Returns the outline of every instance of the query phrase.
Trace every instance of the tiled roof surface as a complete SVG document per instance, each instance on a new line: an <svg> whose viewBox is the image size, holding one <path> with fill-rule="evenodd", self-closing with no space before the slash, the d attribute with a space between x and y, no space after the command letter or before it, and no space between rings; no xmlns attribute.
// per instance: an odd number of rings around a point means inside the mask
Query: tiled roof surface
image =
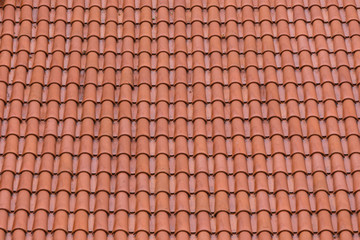
<svg viewBox="0 0 360 240"><path fill-rule="evenodd" d="M358 118L360 114L359 92L360 74L360 1L356 0L241 0L152 0L107 0L22 0L5 0L1 13L0 70L0 170L0 239L55 239L207 239L302 239L359 239L360 207L360 141Z"/></svg>

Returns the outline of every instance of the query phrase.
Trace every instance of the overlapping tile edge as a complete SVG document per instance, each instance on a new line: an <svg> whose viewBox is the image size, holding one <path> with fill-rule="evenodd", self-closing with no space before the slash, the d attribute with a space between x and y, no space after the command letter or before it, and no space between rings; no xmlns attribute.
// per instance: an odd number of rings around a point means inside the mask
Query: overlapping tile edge
<svg viewBox="0 0 360 240"><path fill-rule="evenodd" d="M360 179L359 102L359 58L360 48L359 1L247 0L191 0L155 1L22 0L5 0L1 12L0 73L0 170L0 239L227 239L359 239Z"/></svg>

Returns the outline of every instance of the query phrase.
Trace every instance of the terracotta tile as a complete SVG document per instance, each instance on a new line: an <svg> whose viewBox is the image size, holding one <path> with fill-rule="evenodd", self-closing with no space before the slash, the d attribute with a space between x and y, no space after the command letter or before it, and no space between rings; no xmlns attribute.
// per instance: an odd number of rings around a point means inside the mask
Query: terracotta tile
<svg viewBox="0 0 360 240"><path fill-rule="evenodd" d="M359 27L356 1L260 1L126 1L75 1L24 1L20 4L6 0L2 7L0 58L0 115L2 129L0 169L0 234L2 238L45 239L49 230L55 239L73 238L158 239L273 239L355 239L358 228L359 172L358 80Z"/></svg>

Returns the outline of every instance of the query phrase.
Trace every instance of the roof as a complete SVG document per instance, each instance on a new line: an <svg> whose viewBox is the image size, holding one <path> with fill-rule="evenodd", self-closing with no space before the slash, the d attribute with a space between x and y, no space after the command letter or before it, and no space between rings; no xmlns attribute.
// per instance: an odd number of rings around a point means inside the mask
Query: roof
<svg viewBox="0 0 360 240"><path fill-rule="evenodd" d="M328 239L359 239L360 181L359 98L360 32L359 17L360 1L356 0L252 0L174 0L108 1L68 0L5 0L1 10L0 73L0 239L156 239Z"/></svg>

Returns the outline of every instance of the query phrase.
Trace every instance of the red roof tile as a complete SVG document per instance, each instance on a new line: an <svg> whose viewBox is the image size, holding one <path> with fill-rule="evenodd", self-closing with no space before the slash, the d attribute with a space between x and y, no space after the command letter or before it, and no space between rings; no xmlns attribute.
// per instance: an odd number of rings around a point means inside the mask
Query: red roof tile
<svg viewBox="0 0 360 240"><path fill-rule="evenodd" d="M360 181L359 87L360 41L359 0L242 0L139 0L93 0L34 0L5 0L0 11L0 239L262 239L359 239Z"/></svg>

